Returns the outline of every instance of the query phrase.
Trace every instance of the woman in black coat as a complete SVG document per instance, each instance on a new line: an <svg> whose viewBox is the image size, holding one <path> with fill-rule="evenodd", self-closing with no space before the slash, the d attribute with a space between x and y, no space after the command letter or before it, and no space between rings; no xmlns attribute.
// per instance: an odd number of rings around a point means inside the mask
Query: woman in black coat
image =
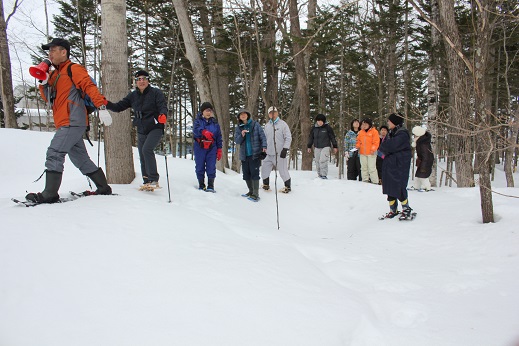
<svg viewBox="0 0 519 346"><path fill-rule="evenodd" d="M432 135L422 127L417 126L413 128L412 132L415 137L413 144L416 148L417 158L416 162L415 189L420 190L430 191L431 189L429 178L432 172L434 157L431 144Z"/></svg>
<svg viewBox="0 0 519 346"><path fill-rule="evenodd" d="M399 214L397 207L398 206L397 199L402 203L402 212L401 219L406 219L411 217L412 210L409 205L407 190L407 185L412 155L409 132L403 125L403 119L402 115L393 113L389 117L387 123L390 131L385 140L379 148L385 155L382 168L382 181L383 193L387 195L387 199L390 207L390 212L384 217L391 218Z"/></svg>

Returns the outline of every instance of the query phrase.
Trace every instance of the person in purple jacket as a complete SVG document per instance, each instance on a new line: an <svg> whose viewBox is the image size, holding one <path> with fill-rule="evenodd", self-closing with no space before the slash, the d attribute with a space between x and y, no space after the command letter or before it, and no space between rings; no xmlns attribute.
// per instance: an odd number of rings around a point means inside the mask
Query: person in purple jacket
<svg viewBox="0 0 519 346"><path fill-rule="evenodd" d="M199 183L199 190L211 192L215 192L214 187L214 183L216 175L216 161L222 159L222 136L220 127L214 115L213 106L208 102L204 102L201 106L193 125L195 168L196 175ZM205 177L206 173L208 178L208 183L206 188L205 181Z"/></svg>

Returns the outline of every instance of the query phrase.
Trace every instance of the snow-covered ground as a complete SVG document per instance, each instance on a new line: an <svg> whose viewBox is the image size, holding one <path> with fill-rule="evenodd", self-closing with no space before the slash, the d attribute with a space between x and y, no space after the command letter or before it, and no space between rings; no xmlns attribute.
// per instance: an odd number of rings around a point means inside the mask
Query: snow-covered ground
<svg viewBox="0 0 519 346"><path fill-rule="evenodd" d="M240 196L247 189L239 173L217 173L216 194L197 191L193 161L168 157L172 203L168 203L164 157L157 157L163 189L152 193L138 191L140 173L131 185L111 185L118 196L94 196L67 203L24 208L9 200L44 188L44 180L32 183L43 172L46 149L53 133L0 129L0 346L226 345L423 346L515 346L519 341L519 199L493 194L496 224L482 224L478 189L439 188L429 193L410 192L410 205L419 213L415 222L377 219L389 209L379 186L337 179L337 170L331 166L330 180L317 180L315 172L292 171L293 193L278 194L280 230L277 225L275 192L261 192L261 202L253 203ZM60 195L89 188L86 179L67 161ZM519 196L518 188L505 188L503 172L497 172L494 188L498 193ZM93 160L97 162L97 147L88 147Z"/></svg>

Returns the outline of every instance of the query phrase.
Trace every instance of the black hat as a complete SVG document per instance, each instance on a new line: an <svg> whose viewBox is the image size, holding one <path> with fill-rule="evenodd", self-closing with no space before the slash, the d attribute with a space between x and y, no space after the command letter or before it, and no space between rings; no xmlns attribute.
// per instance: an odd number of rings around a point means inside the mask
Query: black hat
<svg viewBox="0 0 519 346"><path fill-rule="evenodd" d="M326 123L326 116L322 114L317 114L316 119L315 117L315 121L324 121L322 122Z"/></svg>
<svg viewBox="0 0 519 346"><path fill-rule="evenodd" d="M214 109L211 103L209 102L204 102L200 107L200 112L202 113L205 111L203 110L209 109L213 110Z"/></svg>
<svg viewBox="0 0 519 346"><path fill-rule="evenodd" d="M140 70L135 73L135 78L140 77L138 76L142 76L149 77L149 73L147 71L143 70Z"/></svg>
<svg viewBox="0 0 519 346"><path fill-rule="evenodd" d="M238 116L237 114L238 120L241 113L246 113L247 115L247 119L250 119L251 118L251 114L248 110L244 109L240 109L238 112Z"/></svg>
<svg viewBox="0 0 519 346"><path fill-rule="evenodd" d="M386 125L382 125L381 127L380 125L379 131L382 129L387 129L385 130L389 132L389 129Z"/></svg>
<svg viewBox="0 0 519 346"><path fill-rule="evenodd" d="M70 52L70 44L67 40L60 38L53 38L51 42L42 45L42 49L44 50L48 50L52 47L54 46L58 46L62 47L68 51L66 52Z"/></svg>
<svg viewBox="0 0 519 346"><path fill-rule="evenodd" d="M398 114L392 113L388 118L388 120L396 126L403 124L403 117L399 112Z"/></svg>
<svg viewBox="0 0 519 346"><path fill-rule="evenodd" d="M370 118L366 118L362 120L362 123L367 123L371 129L372 125L373 127L373 123L371 119Z"/></svg>

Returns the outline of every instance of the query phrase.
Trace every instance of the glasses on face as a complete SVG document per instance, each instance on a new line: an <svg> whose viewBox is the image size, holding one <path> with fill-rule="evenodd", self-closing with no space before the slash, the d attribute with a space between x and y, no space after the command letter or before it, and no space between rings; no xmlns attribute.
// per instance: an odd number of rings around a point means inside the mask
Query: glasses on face
<svg viewBox="0 0 519 346"><path fill-rule="evenodd" d="M135 81L143 81L148 80L148 77L139 77L135 78Z"/></svg>

